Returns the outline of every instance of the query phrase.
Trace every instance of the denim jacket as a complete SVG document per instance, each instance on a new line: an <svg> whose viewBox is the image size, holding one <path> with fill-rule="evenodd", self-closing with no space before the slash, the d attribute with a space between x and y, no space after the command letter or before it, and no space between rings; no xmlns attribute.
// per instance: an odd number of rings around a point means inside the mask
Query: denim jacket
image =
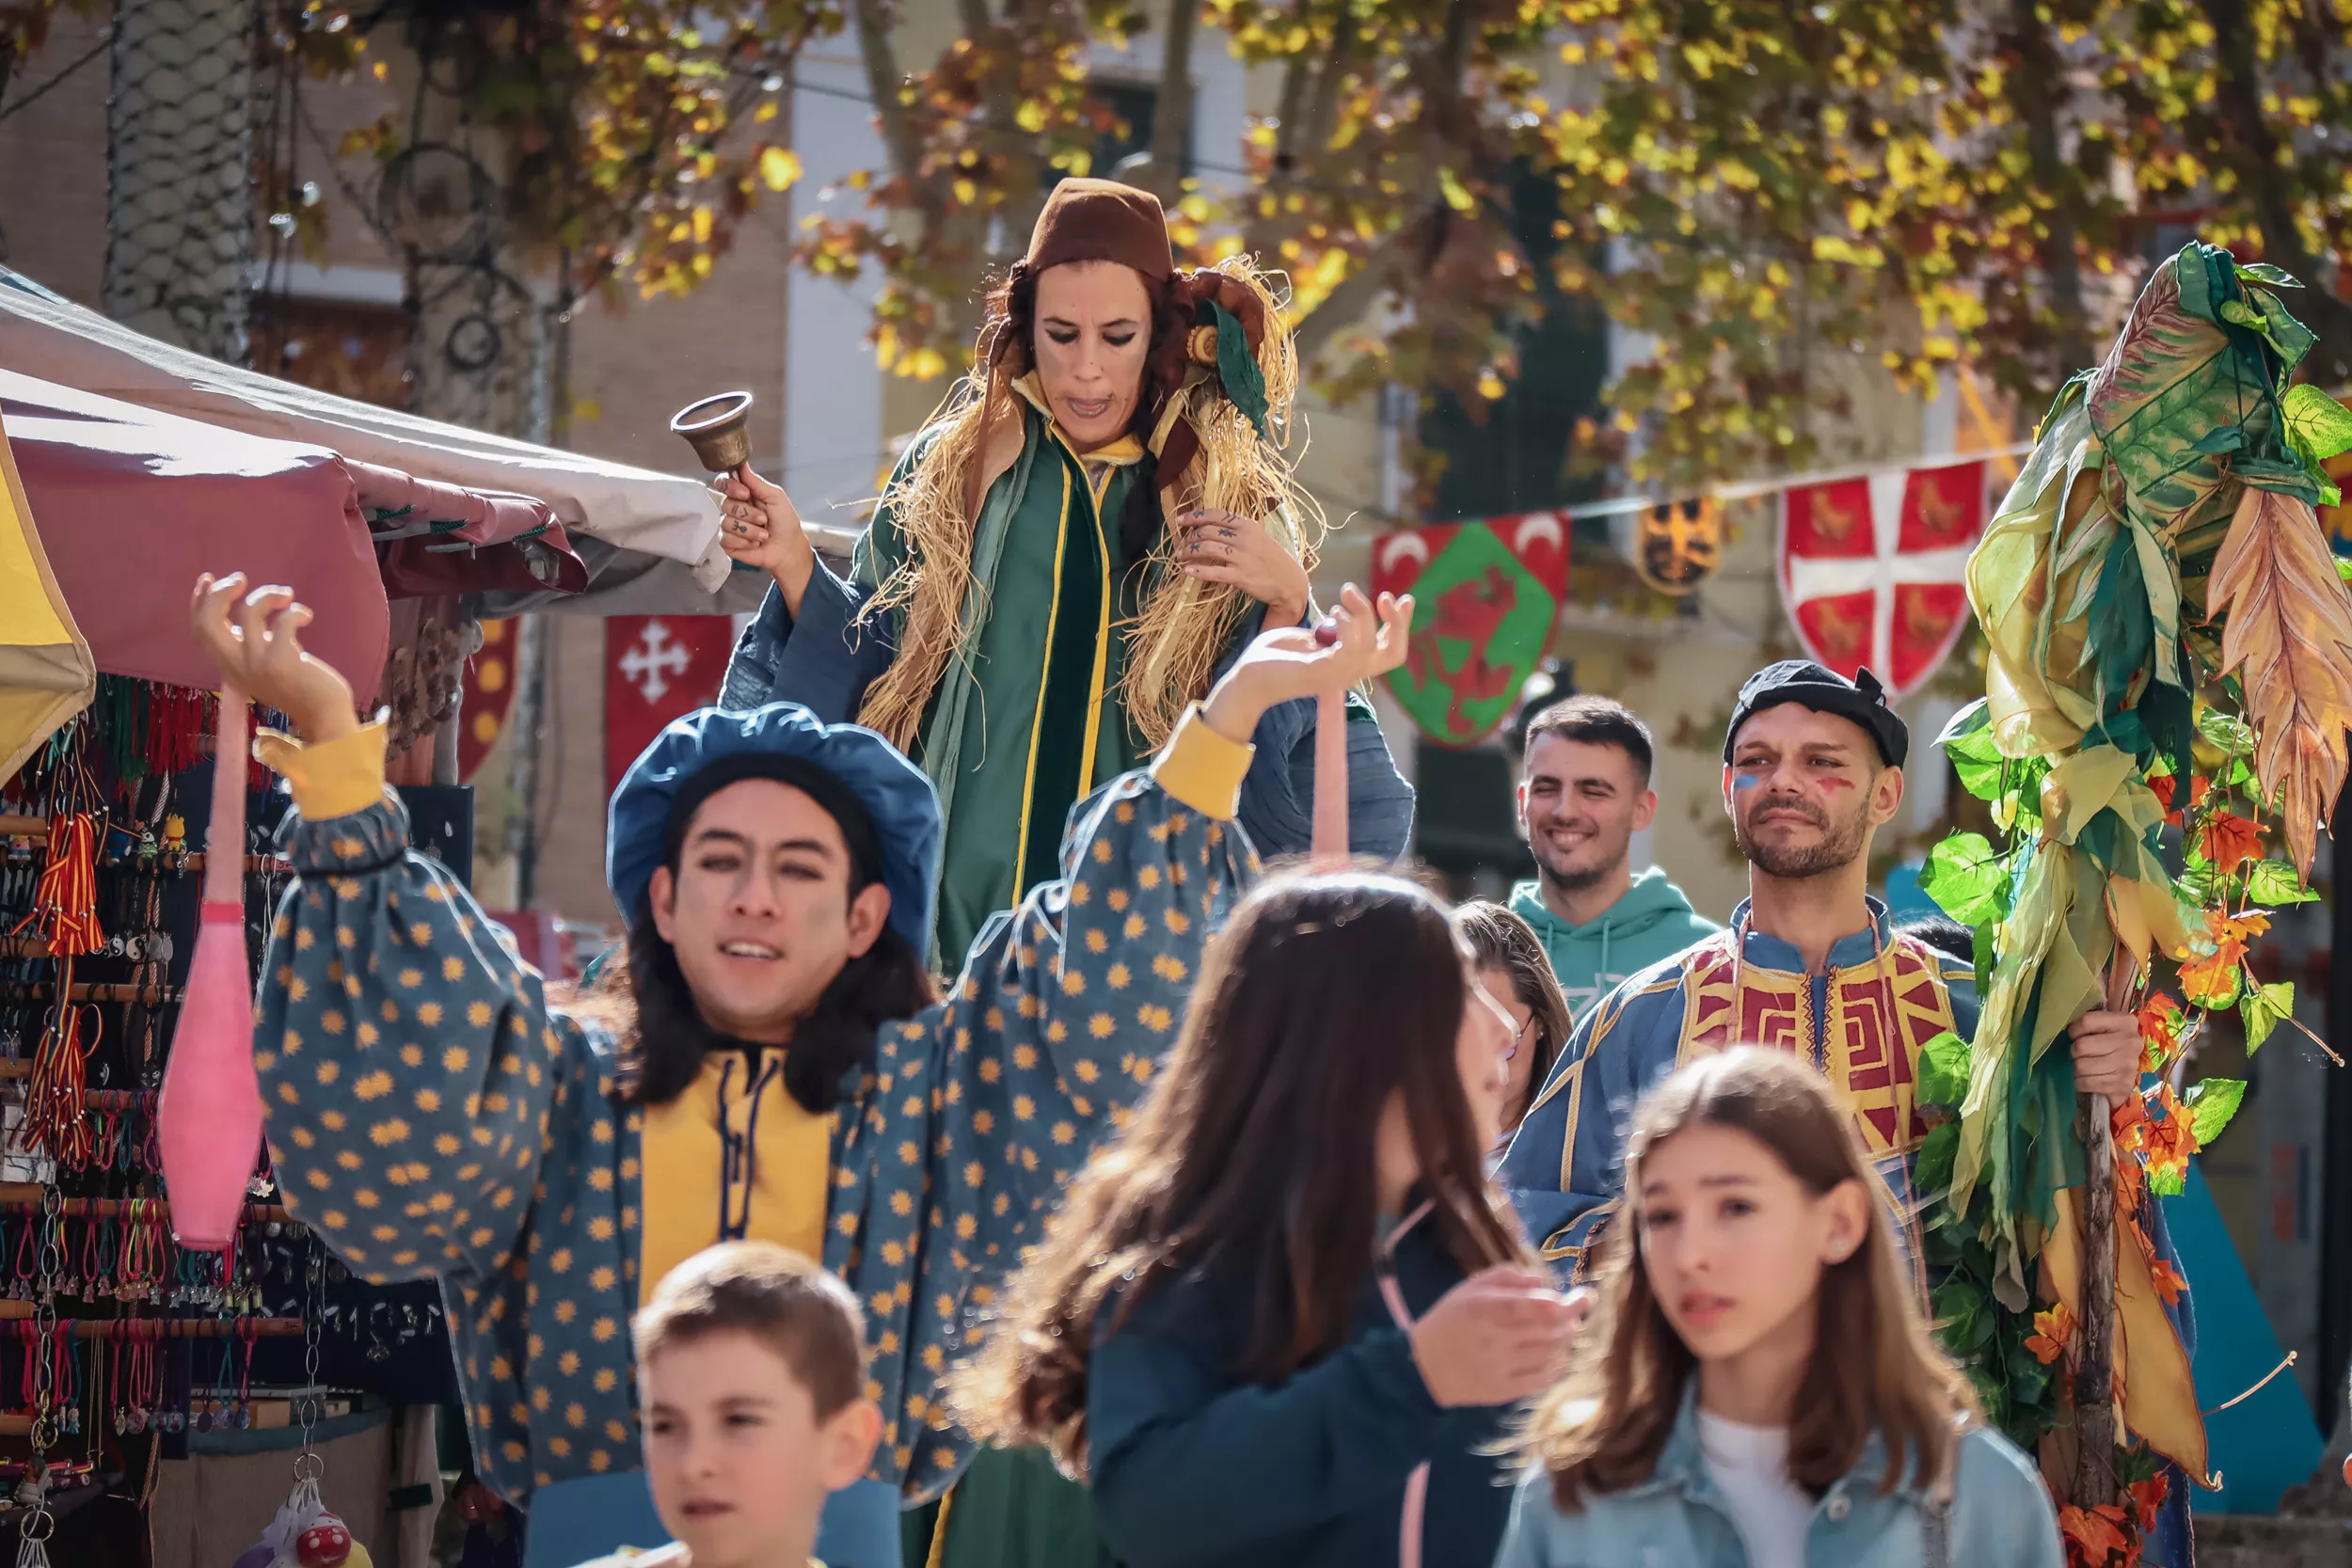
<svg viewBox="0 0 2352 1568"><path fill-rule="evenodd" d="M1906 1481L1883 1496L1878 1487L1887 1463L1884 1443L1873 1433L1853 1469L1829 1488L1817 1504L1807 1538L1807 1568L2064 1568L2065 1556L2052 1504L2032 1464L1999 1433L1979 1425L1961 1440L1957 1481L1948 1508L1932 1508L1928 1492ZM1578 1513L1564 1513L1554 1501L1549 1475L1537 1468L1521 1481L1496 1568L1746 1568L1748 1554L1699 1447L1694 1384L1686 1389L1679 1418L1650 1480L1625 1492L1586 1498ZM1930 1542L1939 1529L1944 1539L1940 1553Z"/></svg>

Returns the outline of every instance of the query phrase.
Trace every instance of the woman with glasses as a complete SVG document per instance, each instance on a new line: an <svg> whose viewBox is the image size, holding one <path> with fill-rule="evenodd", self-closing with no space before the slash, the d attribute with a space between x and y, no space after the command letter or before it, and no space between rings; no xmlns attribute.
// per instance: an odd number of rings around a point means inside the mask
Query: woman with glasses
<svg viewBox="0 0 2352 1568"><path fill-rule="evenodd" d="M1508 1054L1509 1080L1504 1095L1501 1137L1493 1151L1497 1159L1541 1092L1569 1035L1572 1022L1569 1007L1538 938L1527 922L1502 904L1473 899L1456 908L1453 923L1472 952L1479 983L1510 1015L1518 1029Z"/></svg>

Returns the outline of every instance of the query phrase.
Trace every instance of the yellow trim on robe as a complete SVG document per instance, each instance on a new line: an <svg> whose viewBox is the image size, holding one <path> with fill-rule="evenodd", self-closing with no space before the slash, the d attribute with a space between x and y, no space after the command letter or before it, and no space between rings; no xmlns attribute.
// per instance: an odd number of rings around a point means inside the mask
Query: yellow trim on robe
<svg viewBox="0 0 2352 1568"><path fill-rule="evenodd" d="M1239 792L1254 753L1254 745L1236 742L1216 732L1201 716L1200 704L1191 705L1150 769L1154 779L1168 794L1191 808L1222 820L1237 816Z"/></svg>
<svg viewBox="0 0 2352 1568"><path fill-rule="evenodd" d="M1043 641L1044 652L1032 722L1032 734L1025 764L1023 793L1017 831L1014 895L1017 900L1026 884L1025 861L1034 800L1035 772L1041 742L1045 695L1055 643L1055 633L1058 617L1062 569L1067 544L1070 498L1069 470L1062 469L1062 496L1058 519L1048 620Z"/></svg>
<svg viewBox="0 0 2352 1568"><path fill-rule="evenodd" d="M707 1056L695 1081L675 1101L644 1110L642 1139L644 1224L640 1232L639 1305L643 1305L664 1274L721 1238L722 1209L749 1215L741 1239L770 1241L821 1261L830 1183L833 1116L811 1113L793 1099L784 1084L778 1050L761 1053L764 1082L750 1164L752 1191L727 1191L727 1163L721 1127L739 1139L751 1128L752 1080L744 1054L722 1050ZM724 1105L720 1101L723 1080L728 1088Z"/></svg>
<svg viewBox="0 0 2352 1568"><path fill-rule="evenodd" d="M380 719L331 742L307 743L272 729L260 730L253 744L254 757L287 779L297 809L306 820L316 822L358 812L376 803L385 794L386 725Z"/></svg>
<svg viewBox="0 0 2352 1568"><path fill-rule="evenodd" d="M1100 586L1098 622L1082 755L1080 798L1092 792L1098 782L1095 777L1112 628L1111 611L1113 593L1109 564L1110 546L1104 528L1103 500L1117 463L1110 460L1110 448L1092 455L1102 462L1099 480L1082 459L1080 467L1087 472L1092 501L1093 523L1097 538ZM1139 457L1140 450L1130 436L1116 444L1135 447Z"/></svg>

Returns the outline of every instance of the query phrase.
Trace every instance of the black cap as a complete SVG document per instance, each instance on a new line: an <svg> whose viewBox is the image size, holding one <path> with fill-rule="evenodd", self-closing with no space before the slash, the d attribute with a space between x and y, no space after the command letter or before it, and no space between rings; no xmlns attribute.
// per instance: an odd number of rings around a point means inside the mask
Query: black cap
<svg viewBox="0 0 2352 1568"><path fill-rule="evenodd" d="M1887 705L1884 691L1877 677L1865 666L1851 681L1811 660L1791 658L1777 661L1749 677L1739 692L1725 738L1723 761L1731 764L1736 738L1743 723L1757 711L1790 703L1851 721L1870 733L1884 766L1902 767L1908 755L1908 730L1902 720Z"/></svg>

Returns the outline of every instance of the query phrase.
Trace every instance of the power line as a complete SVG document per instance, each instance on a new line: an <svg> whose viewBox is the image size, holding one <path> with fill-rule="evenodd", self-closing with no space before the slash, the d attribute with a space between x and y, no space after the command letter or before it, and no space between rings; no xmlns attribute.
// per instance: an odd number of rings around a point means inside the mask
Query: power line
<svg viewBox="0 0 2352 1568"><path fill-rule="evenodd" d="M102 29L91 47L50 78L14 102L0 107L0 120L4 120L34 103L105 51L111 41L113 28L110 24Z"/></svg>

